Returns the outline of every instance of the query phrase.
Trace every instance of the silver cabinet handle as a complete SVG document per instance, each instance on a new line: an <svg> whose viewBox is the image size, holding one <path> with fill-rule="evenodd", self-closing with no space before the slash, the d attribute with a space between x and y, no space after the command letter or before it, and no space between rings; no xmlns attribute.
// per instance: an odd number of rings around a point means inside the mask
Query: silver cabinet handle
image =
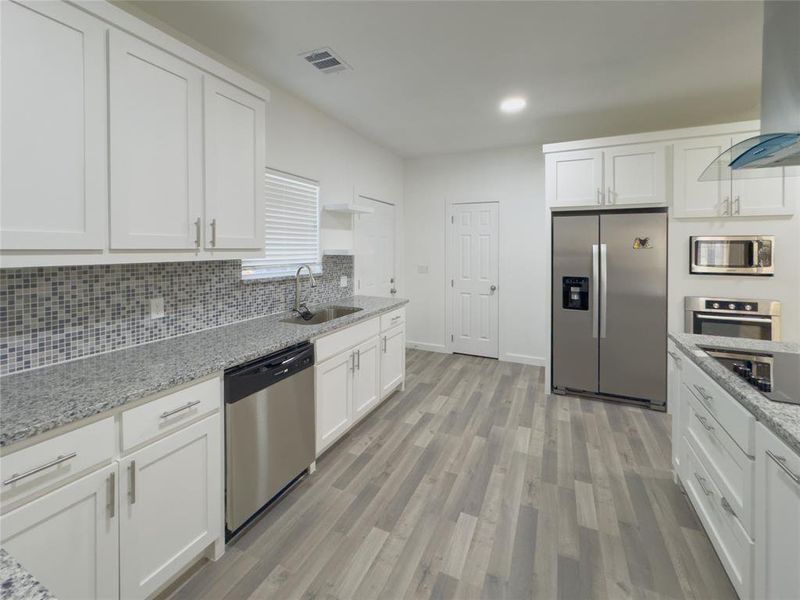
<svg viewBox="0 0 800 600"><path fill-rule="evenodd" d="M382 342L383 340L383 353L386 353L387 351L387 336L384 336Z"/></svg>
<svg viewBox="0 0 800 600"><path fill-rule="evenodd" d="M592 337L597 338L599 334L599 289L600 285L599 272L599 244L592 244L592 278L591 282L592 292Z"/></svg>
<svg viewBox="0 0 800 600"><path fill-rule="evenodd" d="M199 248L201 244L201 220L199 216L195 221L195 245Z"/></svg>
<svg viewBox="0 0 800 600"><path fill-rule="evenodd" d="M607 244L600 244L600 274L601 280L600 291L601 295L600 300L600 306L602 310L602 314L600 316L600 338L606 338L607 322L607 270Z"/></svg>
<svg viewBox="0 0 800 600"><path fill-rule="evenodd" d="M766 453L796 484L800 485L800 475L795 474L794 472L790 470L786 463L786 458L781 456L776 455L772 452L770 450L766 450Z"/></svg>
<svg viewBox="0 0 800 600"><path fill-rule="evenodd" d="M723 216L730 216L731 205L730 198L731 197L727 196L723 199Z"/></svg>
<svg viewBox="0 0 800 600"><path fill-rule="evenodd" d="M735 518L736 514L732 507L727 499L723 496L724 497L721 497L720 503L724 510L725 510L733 516L734 516Z"/></svg>
<svg viewBox="0 0 800 600"><path fill-rule="evenodd" d="M597 191L597 203L598 205L602 204L602 192L600 188L598 186Z"/></svg>
<svg viewBox="0 0 800 600"><path fill-rule="evenodd" d="M612 188L613 187L609 187L608 190L608 204L614 204L614 193L615 193Z"/></svg>
<svg viewBox="0 0 800 600"><path fill-rule="evenodd" d="M357 364L356 368L360 371L360 350L356 350Z"/></svg>
<svg viewBox="0 0 800 600"><path fill-rule="evenodd" d="M355 371L356 365L355 352L356 351L352 352L350 357L351 359L351 364L350 369L351 371Z"/></svg>
<svg viewBox="0 0 800 600"><path fill-rule="evenodd" d="M215 247L216 247L216 231L217 227L216 222L216 218L212 219L210 223L211 231L211 235L210 246Z"/></svg>
<svg viewBox="0 0 800 600"><path fill-rule="evenodd" d="M714 398L713 397L707 393L705 389L701 386L696 384L693 384L693 386L698 392L705 401L710 401Z"/></svg>
<svg viewBox="0 0 800 600"><path fill-rule="evenodd" d="M135 464L135 460L132 460L128 466L129 472L129 500L130 504L135 504L136 500L136 479Z"/></svg>
<svg viewBox="0 0 800 600"><path fill-rule="evenodd" d="M188 403L182 406L172 410L163 412L160 416L161 419L164 419L191 408L199 404L200 404L201 400L195 400Z"/></svg>
<svg viewBox="0 0 800 600"><path fill-rule="evenodd" d="M707 431L713 431L714 427L710 425L708 425L708 420L703 416L695 413L695 415L700 422Z"/></svg>
<svg viewBox="0 0 800 600"><path fill-rule="evenodd" d="M709 496L710 495L714 495L712 491L706 488L705 483L706 479L698 474L696 473L695 472L695 476L701 488L705 495Z"/></svg>
<svg viewBox="0 0 800 600"><path fill-rule="evenodd" d="M736 195L734 199L735 208L734 211L736 215L740 215L740 196Z"/></svg>
<svg viewBox="0 0 800 600"><path fill-rule="evenodd" d="M668 351L669 356L671 356L675 362L679 365L681 364L681 360L680 356L676 353L671 351Z"/></svg>
<svg viewBox="0 0 800 600"><path fill-rule="evenodd" d="M497 290L497 286L493 284L490 287L490 291L493 292Z"/></svg>
<svg viewBox="0 0 800 600"><path fill-rule="evenodd" d="M402 318L402 315L397 315L393 317L392 316L391 323L394 323Z"/></svg>
<svg viewBox="0 0 800 600"><path fill-rule="evenodd" d="M76 457L78 453L72 452L66 455L60 455L54 459L42 465L33 468L22 473L15 473L8 480L3 481L3 485L9 485L47 469L62 463Z"/></svg>
<svg viewBox="0 0 800 600"><path fill-rule="evenodd" d="M114 518L116 509L116 472L111 472L109 476L108 483L108 504L107 506L110 518Z"/></svg>

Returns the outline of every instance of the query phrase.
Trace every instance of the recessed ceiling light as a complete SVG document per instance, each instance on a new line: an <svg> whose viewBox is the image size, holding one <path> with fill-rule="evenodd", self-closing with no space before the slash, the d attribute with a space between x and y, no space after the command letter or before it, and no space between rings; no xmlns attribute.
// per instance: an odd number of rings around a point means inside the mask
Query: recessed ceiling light
<svg viewBox="0 0 800 600"><path fill-rule="evenodd" d="M514 113L519 112L526 107L527 103L526 99L521 97L509 97L500 102L500 111L507 113Z"/></svg>

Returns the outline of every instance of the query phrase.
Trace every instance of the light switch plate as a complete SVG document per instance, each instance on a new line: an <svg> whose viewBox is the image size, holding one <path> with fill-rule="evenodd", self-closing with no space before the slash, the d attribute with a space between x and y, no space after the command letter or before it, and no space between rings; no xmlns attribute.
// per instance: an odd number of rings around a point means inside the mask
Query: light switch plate
<svg viewBox="0 0 800 600"><path fill-rule="evenodd" d="M165 314L164 307L164 297L158 297L156 298L150 298L150 315L151 319L157 319L164 318Z"/></svg>
<svg viewBox="0 0 800 600"><path fill-rule="evenodd" d="M340 278L339 284L341 288L343 288L347 287L348 283L348 277L345 275L341 275Z"/></svg>

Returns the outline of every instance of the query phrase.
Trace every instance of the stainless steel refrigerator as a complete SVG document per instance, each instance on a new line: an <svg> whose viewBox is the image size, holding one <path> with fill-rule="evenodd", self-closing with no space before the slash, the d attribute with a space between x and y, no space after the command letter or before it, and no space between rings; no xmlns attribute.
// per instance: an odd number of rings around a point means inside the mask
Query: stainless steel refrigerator
<svg viewBox="0 0 800 600"><path fill-rule="evenodd" d="M664 410L666 400L667 270L667 214L664 208L638 211L590 212L553 214L552 221L552 388L557 393L572 393L648 404L653 408Z"/></svg>

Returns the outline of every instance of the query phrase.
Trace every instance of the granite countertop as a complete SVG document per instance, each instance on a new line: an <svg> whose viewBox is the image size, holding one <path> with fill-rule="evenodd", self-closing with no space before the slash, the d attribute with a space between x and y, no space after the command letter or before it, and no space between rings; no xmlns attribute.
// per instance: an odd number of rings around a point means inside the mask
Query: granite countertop
<svg viewBox="0 0 800 600"><path fill-rule="evenodd" d="M784 352L800 354L800 344L681 333L671 333L670 337L687 356L761 422L800 455L800 405L771 401L739 377L721 365L713 358L704 353L699 346L767 352Z"/></svg>
<svg viewBox="0 0 800 600"><path fill-rule="evenodd" d="M5 600L54 600L54 596L23 567L1 547L0 550L0 599Z"/></svg>
<svg viewBox="0 0 800 600"><path fill-rule="evenodd" d="M116 408L145 397L258 358L273 352L373 317L405 305L408 299L354 296L319 306L353 306L364 310L319 325L302 325L280 322L291 313L282 313L249 320L56 365L0 377L0 448L34 436Z"/></svg>

